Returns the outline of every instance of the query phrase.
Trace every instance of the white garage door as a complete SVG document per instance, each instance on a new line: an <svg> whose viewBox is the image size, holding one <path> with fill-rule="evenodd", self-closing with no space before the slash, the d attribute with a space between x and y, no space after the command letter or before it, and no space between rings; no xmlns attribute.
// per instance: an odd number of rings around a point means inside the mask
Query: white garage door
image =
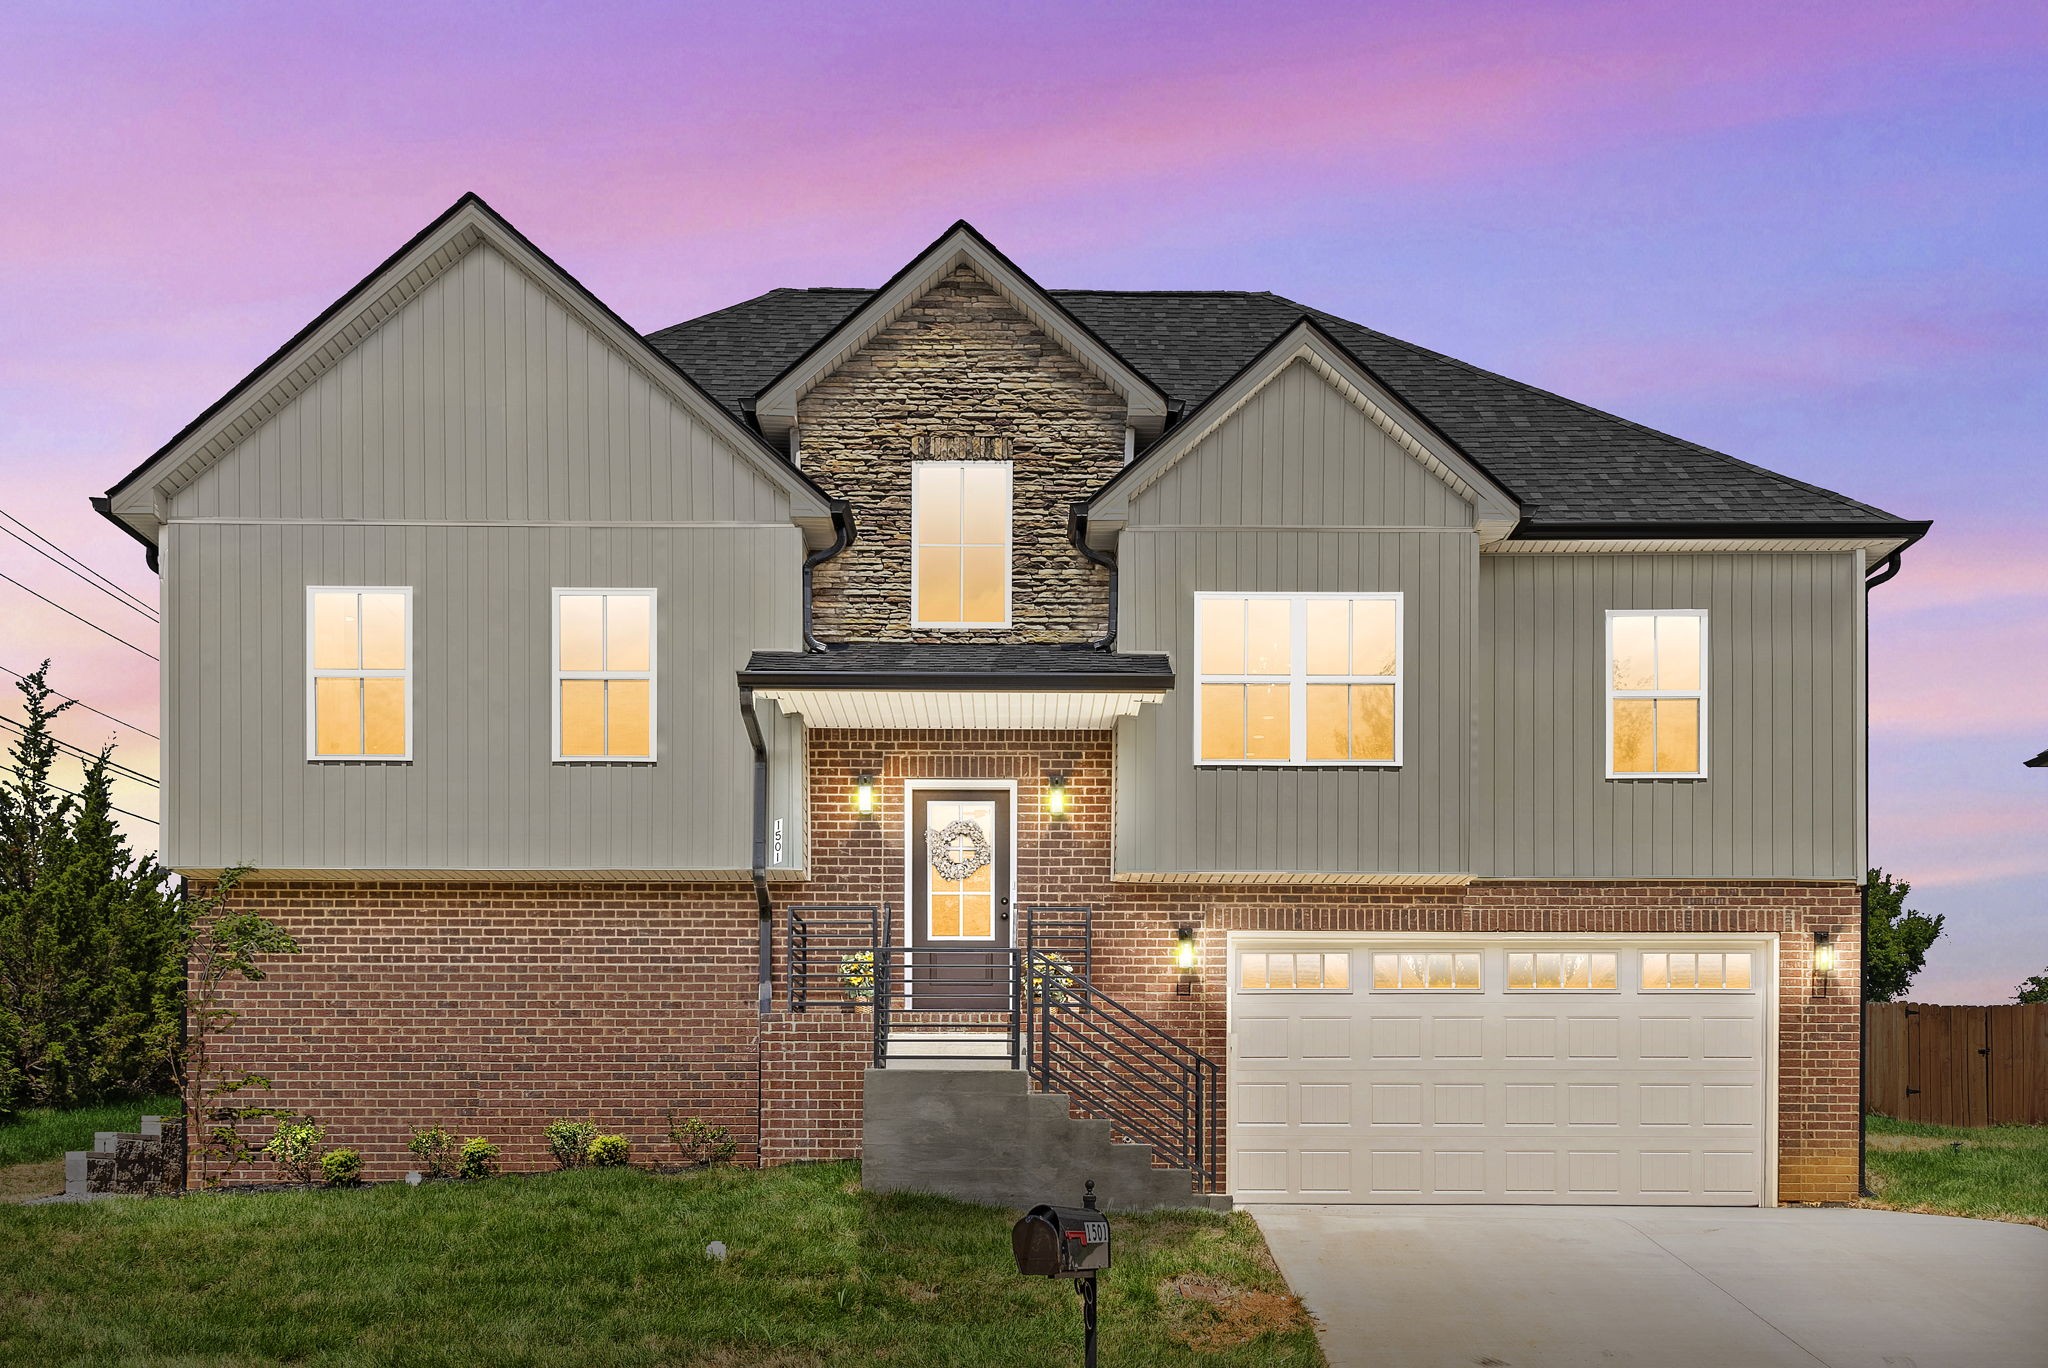
<svg viewBox="0 0 2048 1368"><path fill-rule="evenodd" d="M1772 948L1766 941L1567 939L1287 941L1242 937L1231 942L1230 1173L1233 1194L1242 1202L1459 1202L1756 1205L1765 1198L1767 1021Z"/></svg>

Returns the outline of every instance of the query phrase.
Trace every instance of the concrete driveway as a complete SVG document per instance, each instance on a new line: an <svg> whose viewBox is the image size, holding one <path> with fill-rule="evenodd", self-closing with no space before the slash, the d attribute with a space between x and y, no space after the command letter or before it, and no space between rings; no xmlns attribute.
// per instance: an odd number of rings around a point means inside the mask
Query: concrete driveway
<svg viewBox="0 0 2048 1368"><path fill-rule="evenodd" d="M2018 1225L1857 1209L1749 1209L1250 1206L1288 1280L1320 1322L1331 1365L1547 1368L1551 1365L1666 1365L1703 1368L1830 1365L1834 1368L2044 1368L2048 1363L2048 1230Z"/></svg>

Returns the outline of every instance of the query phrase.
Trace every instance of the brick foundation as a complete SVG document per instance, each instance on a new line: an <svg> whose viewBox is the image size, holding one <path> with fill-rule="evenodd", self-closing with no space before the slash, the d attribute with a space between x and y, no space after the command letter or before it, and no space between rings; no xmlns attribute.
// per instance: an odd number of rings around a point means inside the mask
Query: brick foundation
<svg viewBox="0 0 2048 1368"><path fill-rule="evenodd" d="M756 912L749 888L731 884L326 884L258 881L244 886L243 905L279 919L301 939L305 954L273 963L270 980L241 989L231 1062L273 1075L278 1099L327 1123L331 1143L360 1147L370 1179L395 1177L412 1164L403 1147L410 1125L436 1123L503 1143L508 1169L547 1167L539 1131L552 1117L586 1115L631 1137L641 1161L672 1162L663 1130L667 1107L730 1126L743 1143L741 1161L774 1163L858 1154L861 1071L870 1059L872 1019L834 1006L801 1014L784 1011L782 917L776 928L777 1009L764 1020L756 1012ZM902 914L903 779L1015 779L1019 903L1095 906L1098 986L1221 1062L1226 1059L1223 934L1231 930L1705 932L1778 934L1779 1192L1784 1201L1849 1200L1856 1180L1858 895L1854 884L1726 881L1482 881L1463 888L1130 884L1110 880L1110 749L1101 735L1035 733L814 733L810 743L812 880L774 884L778 909L799 902L886 902ZM1202 963L1190 996L1177 996L1169 958L1176 926L1197 926ZM1811 931L1834 932L1839 955L1833 982L1817 991L1810 975ZM1053 820L1042 808L1044 778L1055 770L1069 775L1069 816ZM863 817L850 805L853 775L877 773L877 811Z"/></svg>

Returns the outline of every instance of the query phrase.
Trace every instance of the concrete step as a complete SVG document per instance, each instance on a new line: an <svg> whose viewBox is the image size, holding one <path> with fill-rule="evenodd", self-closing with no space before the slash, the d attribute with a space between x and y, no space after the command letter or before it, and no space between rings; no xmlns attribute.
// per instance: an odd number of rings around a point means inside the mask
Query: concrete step
<svg viewBox="0 0 2048 1368"><path fill-rule="evenodd" d="M1188 1171L1154 1166L1151 1146L1113 1141L1110 1121L1072 1116L1067 1096L1032 1092L1023 1071L985 1069L965 1061L950 1067L869 1069L864 1082L863 1186L874 1192L921 1191L1014 1208L1046 1203L1078 1204L1087 1180L1094 1179L1102 1206L1113 1211L1211 1207L1206 1195L1194 1193Z"/></svg>
<svg viewBox="0 0 2048 1368"><path fill-rule="evenodd" d="M964 1068L981 1070L1010 1068L1010 1044L1007 1032L993 1033L968 1031L900 1030L891 1031L888 1050L890 1067L922 1070Z"/></svg>

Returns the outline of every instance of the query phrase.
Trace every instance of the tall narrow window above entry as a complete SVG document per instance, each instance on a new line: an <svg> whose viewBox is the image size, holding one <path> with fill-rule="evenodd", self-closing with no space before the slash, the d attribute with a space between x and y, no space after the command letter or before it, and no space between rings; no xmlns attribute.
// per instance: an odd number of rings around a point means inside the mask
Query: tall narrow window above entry
<svg viewBox="0 0 2048 1368"><path fill-rule="evenodd" d="M310 587L308 591L308 754L313 760L406 760L411 758L410 656L410 589L389 587Z"/></svg>
<svg viewBox="0 0 2048 1368"><path fill-rule="evenodd" d="M649 761L655 758L655 652L656 594L652 589L556 589L555 594L555 759L559 761Z"/></svg>
<svg viewBox="0 0 2048 1368"><path fill-rule="evenodd" d="M1607 616L1607 682L1608 777L1696 778L1705 776L1706 736L1707 614L1701 610L1675 611L1610 611Z"/></svg>
<svg viewBox="0 0 2048 1368"><path fill-rule="evenodd" d="M1012 466L1008 461L920 461L913 464L913 625L934 628L1003 628L1009 624Z"/></svg>

